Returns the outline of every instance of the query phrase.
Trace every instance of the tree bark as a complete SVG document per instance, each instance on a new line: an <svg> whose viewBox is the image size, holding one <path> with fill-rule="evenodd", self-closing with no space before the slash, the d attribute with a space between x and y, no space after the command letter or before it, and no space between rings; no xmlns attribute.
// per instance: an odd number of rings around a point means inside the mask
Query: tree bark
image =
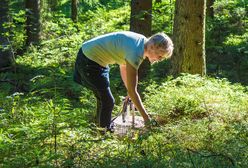
<svg viewBox="0 0 248 168"><path fill-rule="evenodd" d="M175 48L174 53L171 59L172 63L172 74L176 75L180 73L187 73L204 75L206 74L205 51L205 22L206 4L206 0L177 0L176 2L174 22L173 29L173 39Z"/></svg>
<svg viewBox="0 0 248 168"><path fill-rule="evenodd" d="M13 65L14 61L13 53L11 50L10 43L8 37L7 38L5 34L8 32L8 29L4 27L4 23L9 22L9 0L1 0L0 3L0 39L0 71L4 69L4 71L7 67L11 67Z"/></svg>
<svg viewBox="0 0 248 168"><path fill-rule="evenodd" d="M77 22L78 18L78 14L77 7L78 1L76 0L71 0L71 18L73 22Z"/></svg>
<svg viewBox="0 0 248 168"><path fill-rule="evenodd" d="M40 13L40 0L26 0L26 18L27 16L26 25L26 32L27 36L26 45L28 46L31 44L38 44L40 40L41 34L41 30Z"/></svg>
<svg viewBox="0 0 248 168"><path fill-rule="evenodd" d="M151 31L152 17L151 12L152 14L152 0L145 0L147 1L139 0L132 0L131 3L131 11L130 26L130 30L134 32L142 34L148 37L149 36L151 36ZM148 60L146 58L140 66L139 71L139 77L140 79L145 77L150 68L150 64Z"/></svg>

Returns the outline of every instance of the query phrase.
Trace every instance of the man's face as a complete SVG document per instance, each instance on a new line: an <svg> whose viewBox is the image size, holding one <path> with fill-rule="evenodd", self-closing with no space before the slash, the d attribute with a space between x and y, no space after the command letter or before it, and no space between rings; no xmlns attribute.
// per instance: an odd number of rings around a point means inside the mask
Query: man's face
<svg viewBox="0 0 248 168"><path fill-rule="evenodd" d="M152 64L156 62L162 61L165 57L166 52L164 50L153 45L149 45L151 46L148 46L148 56L149 54L148 58L149 60Z"/></svg>

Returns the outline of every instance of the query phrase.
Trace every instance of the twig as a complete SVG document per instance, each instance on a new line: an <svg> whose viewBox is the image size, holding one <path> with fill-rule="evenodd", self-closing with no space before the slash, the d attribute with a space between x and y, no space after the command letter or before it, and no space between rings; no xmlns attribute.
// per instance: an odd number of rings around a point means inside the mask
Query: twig
<svg viewBox="0 0 248 168"><path fill-rule="evenodd" d="M13 81L9 80L0 80L0 82L6 82L11 84L15 86L17 84Z"/></svg>
<svg viewBox="0 0 248 168"><path fill-rule="evenodd" d="M198 154L202 157L216 157L220 156L229 160L232 164L232 166L235 166L235 161L230 157L221 153L217 153L206 155L207 154L203 154L199 152L192 149L187 148L187 151L192 151L190 152Z"/></svg>
<svg viewBox="0 0 248 168"><path fill-rule="evenodd" d="M9 70L13 68L12 66L10 66L6 67L0 68L0 72L3 71Z"/></svg>

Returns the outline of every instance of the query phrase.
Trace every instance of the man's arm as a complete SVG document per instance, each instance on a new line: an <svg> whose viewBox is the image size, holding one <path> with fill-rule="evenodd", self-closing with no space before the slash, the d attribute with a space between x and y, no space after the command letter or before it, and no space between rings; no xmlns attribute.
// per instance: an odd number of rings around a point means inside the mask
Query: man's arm
<svg viewBox="0 0 248 168"><path fill-rule="evenodd" d="M127 89L128 94L131 99L133 102L135 106L139 111L143 118L145 122L150 120L148 115L144 107L139 94L137 90L138 80L138 71L130 64L126 61L126 65L124 66L120 66L122 79L123 80L125 85Z"/></svg>
<svg viewBox="0 0 248 168"><path fill-rule="evenodd" d="M123 82L126 88L127 88L127 81L126 72L127 74L126 70L126 66L127 65L124 64L120 65L120 74Z"/></svg>

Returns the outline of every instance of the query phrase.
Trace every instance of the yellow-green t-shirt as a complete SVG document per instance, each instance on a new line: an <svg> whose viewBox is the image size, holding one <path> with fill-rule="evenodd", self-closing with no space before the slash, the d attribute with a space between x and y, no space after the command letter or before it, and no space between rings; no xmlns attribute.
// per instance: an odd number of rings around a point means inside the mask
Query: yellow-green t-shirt
<svg viewBox="0 0 248 168"><path fill-rule="evenodd" d="M103 35L97 37L83 43L82 48L84 54L90 59L94 61L100 65L104 67L108 66L110 64L125 64L125 60L127 60L136 70L139 67L143 60L144 49L144 45L147 40L148 39L144 36L140 34L128 31L124 31L120 32L116 32Z"/></svg>

